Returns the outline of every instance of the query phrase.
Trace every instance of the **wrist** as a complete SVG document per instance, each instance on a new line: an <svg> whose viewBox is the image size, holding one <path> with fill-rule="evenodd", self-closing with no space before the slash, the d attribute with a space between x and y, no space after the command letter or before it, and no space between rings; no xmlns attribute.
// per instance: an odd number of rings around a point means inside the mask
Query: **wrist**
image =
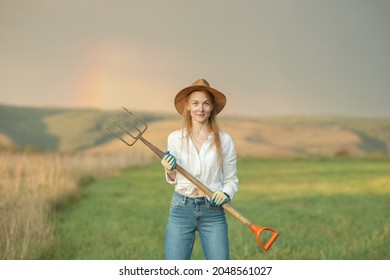
<svg viewBox="0 0 390 280"><path fill-rule="evenodd" d="M165 169L166 173L168 174L172 174L176 173L176 170L171 170Z"/></svg>

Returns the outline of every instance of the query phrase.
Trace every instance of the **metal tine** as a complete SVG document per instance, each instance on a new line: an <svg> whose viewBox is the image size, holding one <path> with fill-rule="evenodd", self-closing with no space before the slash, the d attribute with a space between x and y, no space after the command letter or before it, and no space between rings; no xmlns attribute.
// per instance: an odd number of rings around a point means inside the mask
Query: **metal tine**
<svg viewBox="0 0 390 280"><path fill-rule="evenodd" d="M118 138L127 145L130 146L132 146L136 141L136 140L130 143L130 142L125 140L121 135L119 135L112 130L106 126L105 127L106 129ZM110 121L117 127L123 131L127 134L129 134L133 139L134 137L130 134L114 121L112 120Z"/></svg>
<svg viewBox="0 0 390 280"><path fill-rule="evenodd" d="M122 126L113 120L111 120L112 123L126 134L130 136L130 137L134 139L134 141L130 142L131 141L126 141L123 137L114 132L106 126L105 128L127 145L129 146L133 146L137 141L137 140L141 138L143 133L145 132L147 128L147 124L140 119L135 115L123 107L124 110L132 117L131 120L130 120L122 115L118 114L125 122L133 128L138 131L137 135L135 136L127 129ZM142 130L134 123L137 122L141 123L144 127ZM136 121L130 121L134 119Z"/></svg>
<svg viewBox="0 0 390 280"><path fill-rule="evenodd" d="M139 139L146 130L147 128L147 124L144 122L134 114L123 107L123 108L130 116L130 120L125 116L127 115L119 114L122 119L129 125L133 128L138 131L138 134L135 136L131 135L134 139ZM142 130L139 128L139 124L140 124L144 127ZM130 131L126 131L129 133L130 134Z"/></svg>
<svg viewBox="0 0 390 280"><path fill-rule="evenodd" d="M134 113L131 112L124 107L122 107L123 109L135 119L135 121L137 121L142 124L143 127L144 125L144 129L142 131L139 129L138 128L135 124L130 124L141 134L140 136L146 131L148 127L146 123L141 119L137 117ZM127 121L129 122L128 119Z"/></svg>

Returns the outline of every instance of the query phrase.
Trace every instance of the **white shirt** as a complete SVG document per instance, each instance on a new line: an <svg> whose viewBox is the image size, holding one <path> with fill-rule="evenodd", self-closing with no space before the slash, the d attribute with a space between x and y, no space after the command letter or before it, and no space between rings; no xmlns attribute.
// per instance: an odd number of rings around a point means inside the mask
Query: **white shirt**
<svg viewBox="0 0 390 280"><path fill-rule="evenodd" d="M237 176L237 161L235 147L233 140L230 135L225 132L220 132L220 136L222 147L222 168L218 165L217 153L213 145L213 135L209 136L200 149L199 154L190 136L187 146L187 133L186 129L173 131L168 137L168 151L176 157L178 164L213 192L220 190L228 194L232 200L238 190L239 182ZM177 173L175 181L170 180L166 174L166 179L168 183L175 185L175 189L180 190L184 189L187 194L193 193L197 188L190 181L177 171Z"/></svg>

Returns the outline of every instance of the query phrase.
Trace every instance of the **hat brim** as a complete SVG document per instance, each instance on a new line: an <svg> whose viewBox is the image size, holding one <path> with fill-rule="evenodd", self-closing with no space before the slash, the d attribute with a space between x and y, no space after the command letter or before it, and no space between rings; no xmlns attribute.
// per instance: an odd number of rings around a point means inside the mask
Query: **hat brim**
<svg viewBox="0 0 390 280"><path fill-rule="evenodd" d="M209 92L213 95L214 99L214 110L216 111L216 115L222 111L226 104L226 97L224 94L217 90L211 87L203 85L193 85L195 86L190 86L183 89L177 94L174 101L175 107L179 114L183 115L185 109L187 97L193 92L198 91L205 91Z"/></svg>

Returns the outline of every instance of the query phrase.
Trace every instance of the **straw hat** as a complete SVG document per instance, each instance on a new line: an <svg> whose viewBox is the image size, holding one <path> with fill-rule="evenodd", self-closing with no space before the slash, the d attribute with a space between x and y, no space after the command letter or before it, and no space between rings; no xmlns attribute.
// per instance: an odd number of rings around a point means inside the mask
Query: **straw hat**
<svg viewBox="0 0 390 280"><path fill-rule="evenodd" d="M217 114L222 111L226 103L226 96L222 93L214 88L210 87L209 83L204 79L198 79L188 87L185 88L180 91L179 92L176 96L174 102L177 111L182 115L184 112L186 104L187 97L193 92L196 91L206 91L212 94L214 98L214 110L216 110L216 114Z"/></svg>

